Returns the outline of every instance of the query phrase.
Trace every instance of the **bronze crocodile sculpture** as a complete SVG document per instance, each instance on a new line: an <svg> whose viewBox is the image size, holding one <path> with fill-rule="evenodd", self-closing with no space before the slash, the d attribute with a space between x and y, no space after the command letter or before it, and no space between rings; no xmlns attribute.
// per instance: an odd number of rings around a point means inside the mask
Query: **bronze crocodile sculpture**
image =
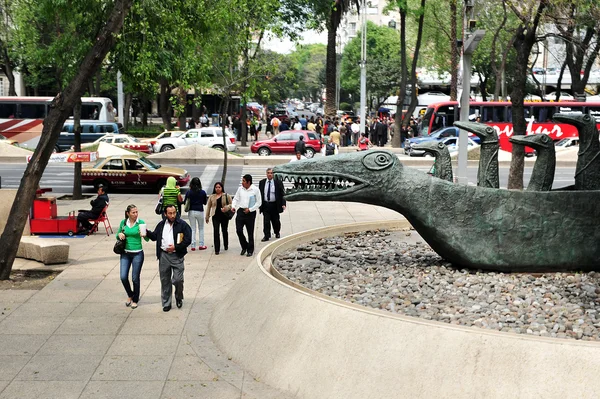
<svg viewBox="0 0 600 399"><path fill-rule="evenodd" d="M535 134L533 135L526 135L512 136L509 140L511 143L531 147L537 151L537 158L527 188L528 191L551 191L555 174L556 161L555 146L551 138L545 134Z"/></svg>
<svg viewBox="0 0 600 399"><path fill-rule="evenodd" d="M435 160L432 170L432 176L452 182L453 180L453 172L450 152L445 144L434 140L435 141L427 141L413 145L413 149L424 150L428 151L434 154Z"/></svg>
<svg viewBox="0 0 600 399"><path fill-rule="evenodd" d="M418 170L403 166L395 155L385 151L371 150L364 152L345 154L276 166L274 172L281 180L302 183L286 192L286 200L346 201L371 204L389 208L402 214L439 255L454 264L469 268L508 272L543 272L577 270L600 270L600 245L589 244L600 241L600 205L600 191L516 191L456 184L430 176Z"/></svg>

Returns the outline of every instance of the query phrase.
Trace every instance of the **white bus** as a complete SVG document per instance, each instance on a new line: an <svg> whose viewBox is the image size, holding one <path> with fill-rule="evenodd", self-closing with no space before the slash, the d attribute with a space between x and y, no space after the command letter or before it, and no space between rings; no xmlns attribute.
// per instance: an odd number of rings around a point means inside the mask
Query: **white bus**
<svg viewBox="0 0 600 399"><path fill-rule="evenodd" d="M54 97L0 97L0 134L8 138L17 142L18 144L32 149L36 147L39 141L42 130L43 121L49 111L49 107ZM114 122L116 113L111 99L99 97L82 97L82 110L81 117L82 121L110 122Z"/></svg>

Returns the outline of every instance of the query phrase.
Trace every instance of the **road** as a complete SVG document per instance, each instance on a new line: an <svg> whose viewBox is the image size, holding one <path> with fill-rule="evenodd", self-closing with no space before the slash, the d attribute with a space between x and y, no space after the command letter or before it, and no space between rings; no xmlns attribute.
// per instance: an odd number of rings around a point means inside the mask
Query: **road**
<svg viewBox="0 0 600 399"><path fill-rule="evenodd" d="M73 177L73 164L49 164L46 168L39 187L46 188L51 187L54 193L72 193ZM266 166L229 166L225 188L227 192L234 193L241 182L241 177L245 174L251 174L256 183L266 176ZM173 165L187 170L192 177L200 177L203 187L208 193L212 192L213 184L221 179L223 167L219 166L205 165ZM0 164L1 188L17 188L19 184L26 166L25 164ZM554 184L554 189L574 184L575 167L564 167L556 169ZM468 179L470 184L476 184L477 168L471 166L468 170ZM506 187L508 175L508 167L500 169L500 181L502 188ZM525 168L525 185L529 180L531 173L531 168ZM83 193L94 193L93 188L87 186L83 188ZM423 168L419 170L426 172L429 168Z"/></svg>

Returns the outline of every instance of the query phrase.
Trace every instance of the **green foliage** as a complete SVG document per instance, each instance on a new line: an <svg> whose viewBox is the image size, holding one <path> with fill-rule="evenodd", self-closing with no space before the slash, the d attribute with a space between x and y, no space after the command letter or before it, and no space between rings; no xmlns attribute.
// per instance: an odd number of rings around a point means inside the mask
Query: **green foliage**
<svg viewBox="0 0 600 399"><path fill-rule="evenodd" d="M287 57L290 61L295 73L297 86L290 94L292 97L305 98L320 99L320 95L325 85L326 46L322 44L312 44L308 45L300 45Z"/></svg>
<svg viewBox="0 0 600 399"><path fill-rule="evenodd" d="M13 15L14 33L13 52L25 73L25 82L34 87L55 84L58 91L71 80L79 66L79 62L92 46L98 27L98 21L106 20L111 9L110 4L101 0L82 1L82 0L65 1L13 0Z"/></svg>
<svg viewBox="0 0 600 399"><path fill-rule="evenodd" d="M382 99L394 93L400 83L400 37L397 31L388 27L376 25L368 21L367 28L367 89L369 97L374 97ZM340 81L342 89L352 94L354 98L358 98L360 91L360 69L359 65L361 54L361 35L359 34L346 45L342 57L341 76Z"/></svg>
<svg viewBox="0 0 600 399"><path fill-rule="evenodd" d="M351 111L352 109L352 105L346 102L340 102L339 107L340 110L345 111Z"/></svg>

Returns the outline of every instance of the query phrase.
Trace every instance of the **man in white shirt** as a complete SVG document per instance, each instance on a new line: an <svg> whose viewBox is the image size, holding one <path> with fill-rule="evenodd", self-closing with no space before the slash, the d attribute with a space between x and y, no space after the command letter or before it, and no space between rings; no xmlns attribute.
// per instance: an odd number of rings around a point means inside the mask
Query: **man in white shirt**
<svg viewBox="0 0 600 399"><path fill-rule="evenodd" d="M168 205L165 209L165 217L156 227L154 231L147 230L147 235L149 239L156 242L156 254L159 261L159 273L161 285L161 298L164 312L170 311L172 302L173 286L175 287L175 291L176 307L181 308L183 304L184 258L187 252L187 248L191 243L191 228L186 222L178 217L175 205Z"/></svg>
<svg viewBox="0 0 600 399"><path fill-rule="evenodd" d="M357 119L351 124L352 140L353 145L357 145L358 142L360 129L359 120Z"/></svg>
<svg viewBox="0 0 600 399"><path fill-rule="evenodd" d="M252 256L254 251L254 231L256 215L256 211L262 206L262 200L260 190L252 184L252 176L247 174L242 177L242 187L239 187L232 202L232 211L236 212L236 231L242 249L240 255ZM243 230L244 226L246 227L248 238L246 241Z"/></svg>

